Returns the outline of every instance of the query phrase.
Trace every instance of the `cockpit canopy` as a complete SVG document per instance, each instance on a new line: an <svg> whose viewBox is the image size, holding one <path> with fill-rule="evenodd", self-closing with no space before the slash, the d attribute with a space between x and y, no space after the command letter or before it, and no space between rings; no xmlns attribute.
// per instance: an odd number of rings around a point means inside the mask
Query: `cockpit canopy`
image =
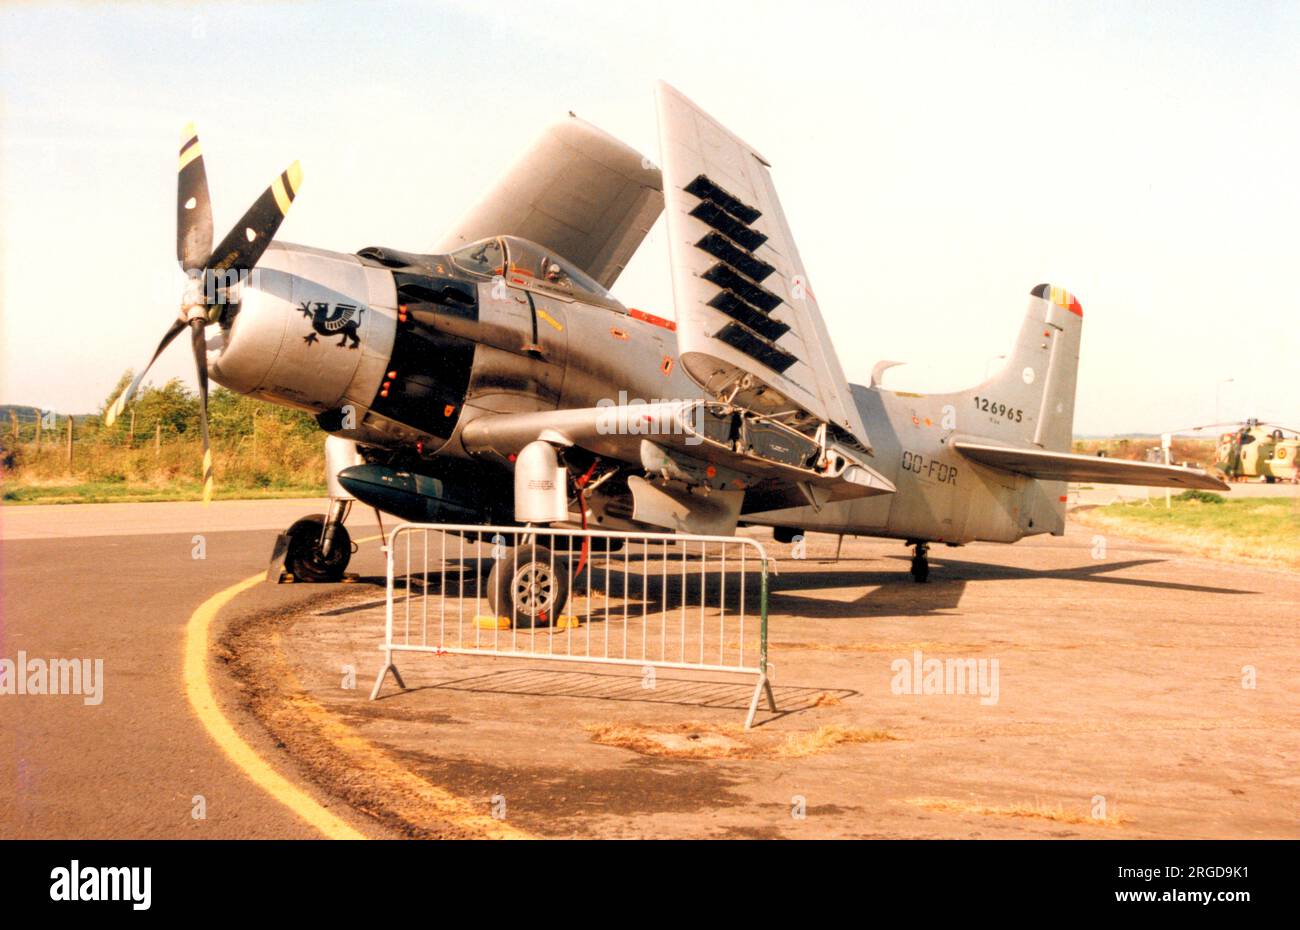
<svg viewBox="0 0 1300 930"><path fill-rule="evenodd" d="M508 284L577 296L588 295L607 301L615 300L607 290L568 260L531 241L511 236L503 236L480 240L452 253L450 258L458 268L471 273L488 277L504 276Z"/></svg>

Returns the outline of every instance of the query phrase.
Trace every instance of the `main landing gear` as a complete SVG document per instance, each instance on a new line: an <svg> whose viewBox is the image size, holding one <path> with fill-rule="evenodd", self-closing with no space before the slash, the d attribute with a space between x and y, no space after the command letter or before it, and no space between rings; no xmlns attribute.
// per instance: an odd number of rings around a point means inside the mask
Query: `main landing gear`
<svg viewBox="0 0 1300 930"><path fill-rule="evenodd" d="M908 541L908 545L913 547L914 553L912 558L910 571L913 579L916 583L924 583L928 581L929 569L928 554L929 544L924 541Z"/></svg>
<svg viewBox="0 0 1300 930"><path fill-rule="evenodd" d="M506 549L496 561L488 577L487 597L494 616L509 618L514 627L527 629L556 624L568 600L570 589L568 559L534 543L525 542L514 549Z"/></svg>

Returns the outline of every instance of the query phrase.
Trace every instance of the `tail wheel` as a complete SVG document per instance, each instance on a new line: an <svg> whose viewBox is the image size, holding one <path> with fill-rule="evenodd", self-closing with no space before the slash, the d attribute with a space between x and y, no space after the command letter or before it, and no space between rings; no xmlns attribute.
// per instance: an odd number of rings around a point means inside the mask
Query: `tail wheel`
<svg viewBox="0 0 1300 930"><path fill-rule="evenodd" d="M286 569L298 579L308 582L320 583L335 582L341 579L352 555L352 543L346 527L341 524L336 527L329 556L322 556L320 542L326 518L324 514L315 514L298 520L287 531L289 539L285 562Z"/></svg>
<svg viewBox="0 0 1300 930"><path fill-rule="evenodd" d="M928 554L929 544L923 541L909 543L915 548L910 567L911 575L916 583L925 583L928 579L929 571Z"/></svg>
<svg viewBox="0 0 1300 930"><path fill-rule="evenodd" d="M566 559L541 546L524 545L506 552L494 565L488 579L487 594L489 604L495 615L510 618L518 629L553 624L565 606L569 595L568 563Z"/></svg>

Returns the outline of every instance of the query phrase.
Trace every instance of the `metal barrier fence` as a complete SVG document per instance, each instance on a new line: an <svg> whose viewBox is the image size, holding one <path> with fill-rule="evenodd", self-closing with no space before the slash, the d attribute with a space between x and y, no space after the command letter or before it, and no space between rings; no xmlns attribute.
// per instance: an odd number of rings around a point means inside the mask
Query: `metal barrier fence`
<svg viewBox="0 0 1300 930"><path fill-rule="evenodd" d="M491 656L757 675L745 725L751 727L762 695L777 710L768 677L767 634L768 560L762 545L749 538L468 525L401 524L392 531L385 545L387 568L384 663L370 695L375 700L389 672L400 687L406 688L393 660L397 652Z"/></svg>

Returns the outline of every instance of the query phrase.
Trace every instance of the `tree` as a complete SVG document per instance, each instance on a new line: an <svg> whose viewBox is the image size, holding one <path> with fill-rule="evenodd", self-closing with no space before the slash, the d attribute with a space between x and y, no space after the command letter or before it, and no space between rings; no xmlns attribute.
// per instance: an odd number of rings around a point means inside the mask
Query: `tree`
<svg viewBox="0 0 1300 930"><path fill-rule="evenodd" d="M199 407L197 395L189 390L180 380L173 378L161 387L147 386L138 393L134 404L137 416L136 427L137 434L152 432L157 424L161 424L164 434L178 435L196 432L198 428L198 415Z"/></svg>

